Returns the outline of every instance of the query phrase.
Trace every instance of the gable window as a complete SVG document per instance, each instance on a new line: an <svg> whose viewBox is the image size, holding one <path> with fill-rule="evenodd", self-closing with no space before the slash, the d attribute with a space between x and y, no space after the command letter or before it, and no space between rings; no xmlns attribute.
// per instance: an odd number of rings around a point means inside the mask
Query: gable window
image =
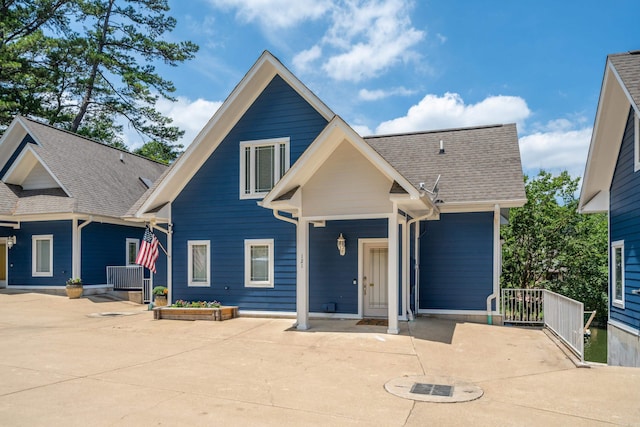
<svg viewBox="0 0 640 427"><path fill-rule="evenodd" d="M126 238L126 266L132 266L137 265L136 260L139 248L139 239L131 238Z"/></svg>
<svg viewBox="0 0 640 427"><path fill-rule="evenodd" d="M624 309L624 286L625 275L624 246L624 241L616 241L611 244L611 288L612 304L617 307Z"/></svg>
<svg viewBox="0 0 640 427"><path fill-rule="evenodd" d="M289 168L290 164L289 143L290 141L288 137L284 138L250 141L245 141L240 143L240 199L253 198L259 198L263 197L270 191Z"/></svg>
<svg viewBox="0 0 640 427"><path fill-rule="evenodd" d="M634 156L635 160L634 165L634 172L640 170L640 118L638 113L634 111Z"/></svg>
<svg viewBox="0 0 640 427"><path fill-rule="evenodd" d="M273 239L249 239L245 241L245 287L274 287L274 243Z"/></svg>
<svg viewBox="0 0 640 427"><path fill-rule="evenodd" d="M53 235L32 235L32 276L37 277L53 277Z"/></svg>
<svg viewBox="0 0 640 427"><path fill-rule="evenodd" d="M210 240L193 240L188 242L188 286L210 286Z"/></svg>

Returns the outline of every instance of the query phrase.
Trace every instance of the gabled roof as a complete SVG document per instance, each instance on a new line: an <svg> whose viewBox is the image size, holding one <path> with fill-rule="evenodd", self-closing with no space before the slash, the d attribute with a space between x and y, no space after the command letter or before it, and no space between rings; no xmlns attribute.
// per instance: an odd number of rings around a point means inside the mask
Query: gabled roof
<svg viewBox="0 0 640 427"><path fill-rule="evenodd" d="M264 198L261 203L263 207L277 209L278 202L292 200L299 188L309 181L339 145L346 141L350 143L362 154L383 174L392 182L388 190L395 195L406 195L407 208L418 211L427 211L434 207L431 200L423 196L418 187L413 185L379 153L368 144L339 116L335 116L285 175Z"/></svg>
<svg viewBox="0 0 640 427"><path fill-rule="evenodd" d="M640 114L640 50L626 53L612 54L607 57L602 85L581 191L579 205L579 211L583 213L604 212L608 211L609 197L609 190L621 144L625 125L630 107L634 109L636 114Z"/></svg>
<svg viewBox="0 0 640 427"><path fill-rule="evenodd" d="M162 164L128 152L114 148L24 117L16 117L0 141L0 169L27 134L33 138L33 143L28 143L1 178L0 195L6 195L10 203L0 202L0 215L25 215L49 213L75 213L122 217L128 209L145 191L147 187L141 182L140 177L156 180L167 167ZM37 170L40 175L49 174L43 178L44 182L55 183L57 188L40 188L26 189L21 187L29 178L33 170Z"/></svg>
<svg viewBox="0 0 640 427"><path fill-rule="evenodd" d="M141 197L127 213L128 217L141 217L156 207L174 199L209 157L273 78L278 75L285 81L321 115L329 122L335 114L276 58L269 51L264 51L260 57L235 88L186 150L174 163L166 174L154 184L152 188Z"/></svg>
<svg viewBox="0 0 640 427"><path fill-rule="evenodd" d="M438 198L440 211L445 212L451 208L462 206L499 204L503 207L513 207L522 206L526 201L516 125L508 124L390 135L365 137L364 140L392 165L414 188L420 188L422 182L427 190L431 190L440 174ZM440 140L445 152L440 155Z"/></svg>

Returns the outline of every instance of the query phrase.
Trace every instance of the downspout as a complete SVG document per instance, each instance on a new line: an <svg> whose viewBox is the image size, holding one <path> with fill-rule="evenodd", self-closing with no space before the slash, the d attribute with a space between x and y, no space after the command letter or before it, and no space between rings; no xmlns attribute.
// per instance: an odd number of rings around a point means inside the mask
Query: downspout
<svg viewBox="0 0 640 427"><path fill-rule="evenodd" d="M487 323L492 326L493 322L492 317L491 303L494 299L496 302L496 309L498 309L499 301L499 283L501 264L500 260L501 258L500 229L500 208L497 203L494 207L493 230L493 293L488 296L486 301L487 315Z"/></svg>
<svg viewBox="0 0 640 427"><path fill-rule="evenodd" d="M414 278L416 297L417 297L419 286L419 240L421 236L418 232L419 232L419 222L426 219L432 215L435 209L433 204L428 213L422 216L409 220L407 223L408 234L410 234L410 228L412 224L416 223L416 227L414 239L414 261L415 265L414 272ZM410 291L407 296L408 301L407 308L408 315L410 320L414 320L414 315L410 308ZM426 192L423 190L421 190L421 196L426 196ZM418 304L416 301L416 315L418 311ZM411 257L407 257L408 259Z"/></svg>
<svg viewBox="0 0 640 427"><path fill-rule="evenodd" d="M77 219L73 220L77 227L73 227L76 229L75 244L76 253L74 253L75 263L75 268L76 269L72 268L72 276L75 278L81 278L81 233L82 229L94 221L91 215L88 220L77 226Z"/></svg>
<svg viewBox="0 0 640 427"><path fill-rule="evenodd" d="M274 209L272 211L275 218L276 218L280 220L294 224L297 226L298 225L298 221L294 219L286 217L281 215L278 210Z"/></svg>

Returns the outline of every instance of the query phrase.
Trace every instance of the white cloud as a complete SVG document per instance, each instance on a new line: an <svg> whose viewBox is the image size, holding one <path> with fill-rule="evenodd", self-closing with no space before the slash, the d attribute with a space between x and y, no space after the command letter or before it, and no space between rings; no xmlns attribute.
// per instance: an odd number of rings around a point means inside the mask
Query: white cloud
<svg viewBox="0 0 640 427"><path fill-rule="evenodd" d="M320 66L332 79L356 82L377 76L392 66L402 62L407 62L419 55L410 49L424 38L425 33L412 27L410 16L411 3L403 0L357 0L335 8L332 15L333 22L323 39L322 43L336 51Z"/></svg>
<svg viewBox="0 0 640 427"><path fill-rule="evenodd" d="M407 89L403 87L399 87L388 90L384 90L380 89L375 90L361 89L359 92L359 99L366 101L374 101L382 99L393 96L405 96L412 95L417 91Z"/></svg>
<svg viewBox="0 0 640 427"><path fill-rule="evenodd" d="M383 122L376 129L377 134L403 133L412 131L449 128L515 122L521 125L531 113L524 99L513 96L490 96L475 104L466 105L460 94L450 93L445 93L443 97L431 94L426 95L418 104L411 107L405 116Z"/></svg>
<svg viewBox="0 0 640 427"><path fill-rule="evenodd" d="M156 104L156 108L162 115L170 117L173 121L172 125L175 125L186 132L179 142L185 147L189 146L195 137L223 103L219 101L210 101L200 98L194 101L192 101L185 97L178 97L175 103L165 99L160 99ZM124 124L124 142L132 150L138 148L144 144L140 136L126 124Z"/></svg>
<svg viewBox="0 0 640 427"><path fill-rule="evenodd" d="M535 175L541 168L553 172L566 170L574 177L582 175L585 167L592 131L591 127L572 129L573 124L565 119L548 122L547 130L534 133L520 138L520 148L524 172Z"/></svg>
<svg viewBox="0 0 640 427"><path fill-rule="evenodd" d="M264 28L289 28L297 25L302 22L309 20L316 20L329 11L332 6L332 2L328 0L298 0L294 1L286 0L209 0L210 3L217 7L236 10L236 17L243 22L257 22Z"/></svg>
<svg viewBox="0 0 640 427"><path fill-rule="evenodd" d="M294 56L293 61L293 65L297 70L302 72L307 71L311 63L316 60L320 58L322 54L322 49L319 45L315 45L309 49L300 52Z"/></svg>
<svg viewBox="0 0 640 427"><path fill-rule="evenodd" d="M368 126L364 125L351 125L352 129L353 129L361 136L368 136L373 135L373 132Z"/></svg>

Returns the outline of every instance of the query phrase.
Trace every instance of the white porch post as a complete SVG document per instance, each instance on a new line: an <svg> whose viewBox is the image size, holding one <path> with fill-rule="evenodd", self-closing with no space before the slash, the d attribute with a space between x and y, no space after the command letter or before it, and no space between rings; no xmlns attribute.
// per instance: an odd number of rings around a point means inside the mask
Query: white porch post
<svg viewBox="0 0 640 427"><path fill-rule="evenodd" d="M296 305L297 329L301 330L305 330L309 329L309 297L308 293L309 288L308 283L308 232L309 222L299 217L296 230L297 232L297 261L296 290Z"/></svg>
<svg viewBox="0 0 640 427"><path fill-rule="evenodd" d="M81 260L79 235L78 222L78 218L73 218L72 223L72 267L71 278L80 278L80 264Z"/></svg>
<svg viewBox="0 0 640 427"><path fill-rule="evenodd" d="M393 214L389 216L388 221L388 328L387 333L392 334L399 334L398 317L398 305L399 301L398 280L398 238L399 234L398 229L397 209L394 203Z"/></svg>

